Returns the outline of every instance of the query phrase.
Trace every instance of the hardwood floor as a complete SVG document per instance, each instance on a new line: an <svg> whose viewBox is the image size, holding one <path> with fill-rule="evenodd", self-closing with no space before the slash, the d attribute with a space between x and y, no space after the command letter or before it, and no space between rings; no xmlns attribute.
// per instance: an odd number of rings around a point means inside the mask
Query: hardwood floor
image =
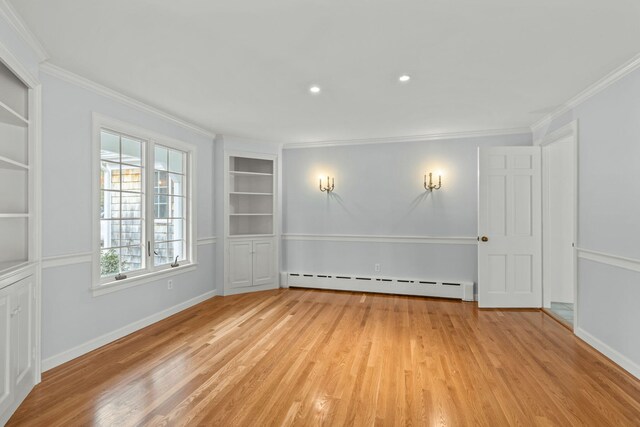
<svg viewBox="0 0 640 427"><path fill-rule="evenodd" d="M50 371L14 415L8 425L50 426L205 425L388 425L572 425L640 425L640 382L579 340L566 329L540 311L478 310L477 304L425 298L291 289L215 298Z"/></svg>

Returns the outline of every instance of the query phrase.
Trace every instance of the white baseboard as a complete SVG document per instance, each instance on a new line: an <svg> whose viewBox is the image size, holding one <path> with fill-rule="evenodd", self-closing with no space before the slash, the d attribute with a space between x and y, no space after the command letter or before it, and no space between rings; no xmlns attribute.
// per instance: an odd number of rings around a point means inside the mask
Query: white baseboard
<svg viewBox="0 0 640 427"><path fill-rule="evenodd" d="M82 344L46 359L42 360L42 368L43 372L53 368L121 338L150 325L195 305L213 297L216 295L216 289L168 308L164 310L129 324L123 327L88 341Z"/></svg>
<svg viewBox="0 0 640 427"><path fill-rule="evenodd" d="M640 365L639 365L628 358L597 338L580 328L576 328L575 334L581 339L614 362L640 380Z"/></svg>
<svg viewBox="0 0 640 427"><path fill-rule="evenodd" d="M279 287L278 283L273 282L275 283L263 285L238 288L232 288L225 290L223 295L226 296L236 295L245 293L249 293L269 290L278 289Z"/></svg>

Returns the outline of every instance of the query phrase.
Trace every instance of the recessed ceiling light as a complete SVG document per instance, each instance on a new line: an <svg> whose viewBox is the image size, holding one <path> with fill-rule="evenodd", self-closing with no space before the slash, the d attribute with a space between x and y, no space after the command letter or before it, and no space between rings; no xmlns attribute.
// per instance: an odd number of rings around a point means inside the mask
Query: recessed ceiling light
<svg viewBox="0 0 640 427"><path fill-rule="evenodd" d="M321 92L321 88L320 87L316 85L312 85L309 89L309 92L313 94L319 94Z"/></svg>
<svg viewBox="0 0 640 427"><path fill-rule="evenodd" d="M412 78L408 75L406 74L402 74L398 79L399 81L403 83L407 82Z"/></svg>

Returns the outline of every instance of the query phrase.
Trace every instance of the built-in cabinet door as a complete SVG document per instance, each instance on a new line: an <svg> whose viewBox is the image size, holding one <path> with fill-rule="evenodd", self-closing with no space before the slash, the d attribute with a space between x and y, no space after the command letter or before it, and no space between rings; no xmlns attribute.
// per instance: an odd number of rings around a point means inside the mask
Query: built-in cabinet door
<svg viewBox="0 0 640 427"><path fill-rule="evenodd" d="M11 392L11 385L13 381L11 375L10 363L11 359L10 355L11 347L10 342L11 310L9 294L9 288L0 289L0 415L5 412L13 400L13 395Z"/></svg>
<svg viewBox="0 0 640 427"><path fill-rule="evenodd" d="M13 289L11 293L12 305L13 309L11 323L13 372L15 373L15 390L19 393L24 388L30 388L33 384L33 371L34 365L33 350L34 318L33 301L34 285L33 276L24 279L11 286Z"/></svg>
<svg viewBox="0 0 640 427"><path fill-rule="evenodd" d="M247 287L252 285L252 241L235 241L233 240L229 242L229 271L228 276L229 286L233 288Z"/></svg>
<svg viewBox="0 0 640 427"><path fill-rule="evenodd" d="M274 246L272 240L257 240L253 242L253 286L257 286L271 284L274 280Z"/></svg>

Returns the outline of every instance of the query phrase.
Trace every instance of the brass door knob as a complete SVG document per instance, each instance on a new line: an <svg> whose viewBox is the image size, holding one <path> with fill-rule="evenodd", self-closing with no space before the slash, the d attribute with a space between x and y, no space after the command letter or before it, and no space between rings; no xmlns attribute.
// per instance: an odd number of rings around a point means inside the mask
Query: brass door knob
<svg viewBox="0 0 640 427"><path fill-rule="evenodd" d="M481 239L482 242L487 242L489 240L487 236L482 236Z"/></svg>

